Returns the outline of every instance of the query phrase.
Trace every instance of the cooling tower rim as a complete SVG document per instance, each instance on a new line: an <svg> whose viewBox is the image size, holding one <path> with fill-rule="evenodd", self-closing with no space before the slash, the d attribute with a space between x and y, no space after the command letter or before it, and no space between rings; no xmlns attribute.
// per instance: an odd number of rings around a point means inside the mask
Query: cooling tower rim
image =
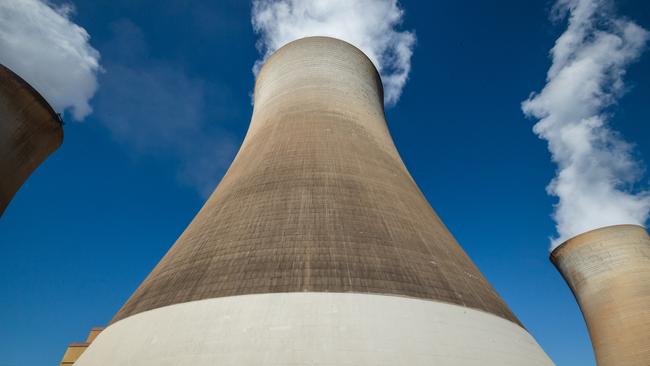
<svg viewBox="0 0 650 366"><path fill-rule="evenodd" d="M383 100L384 95L383 81L377 67L371 59L359 48L347 41L337 38L329 36L309 36L300 38L287 43L275 51L267 58L256 76L255 85L253 93L255 95L257 91L257 83L263 76L265 70L272 60L278 57L283 49L294 46L299 43L311 40L335 41L346 45L367 60L368 63L372 66L375 76L379 81L379 92Z"/></svg>
<svg viewBox="0 0 650 366"><path fill-rule="evenodd" d="M59 114L58 114L44 97L30 84L19 75L5 65L0 63L0 73L3 73L9 76L15 82L25 89L27 92L38 104L41 107L50 115L52 121L61 126L63 125L63 121Z"/></svg>
<svg viewBox="0 0 650 366"><path fill-rule="evenodd" d="M563 253L571 250L578 246L586 245L591 242L588 238L619 229L634 229L648 230L645 226L637 224L617 224L615 225L609 225L586 231L570 238L565 241L552 250L549 256L550 261L555 264L558 257L562 256Z"/></svg>

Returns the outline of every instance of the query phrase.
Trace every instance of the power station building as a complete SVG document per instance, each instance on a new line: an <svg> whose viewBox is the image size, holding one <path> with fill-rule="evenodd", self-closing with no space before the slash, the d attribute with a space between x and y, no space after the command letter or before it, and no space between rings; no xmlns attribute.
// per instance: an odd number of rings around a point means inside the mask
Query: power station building
<svg viewBox="0 0 650 366"><path fill-rule="evenodd" d="M547 366L552 362L480 272L434 212L405 167L393 143L384 117L382 81L374 65L362 52L344 41L323 37L310 37L287 44L270 57L259 73L254 91L254 109L249 129L237 155L222 181L177 241L74 365L78 366L253 365L454 365Z"/></svg>
<svg viewBox="0 0 650 366"><path fill-rule="evenodd" d="M61 120L52 108L38 92L19 76L4 66L0 64L0 216L2 215L12 199L24 182L39 165L55 150L61 145L63 138L63 132Z"/></svg>
<svg viewBox="0 0 650 366"><path fill-rule="evenodd" d="M650 366L650 238L645 228L635 225L615 225L586 232L567 241L555 249L551 254L551 260L563 276L574 294L587 324L598 366Z"/></svg>

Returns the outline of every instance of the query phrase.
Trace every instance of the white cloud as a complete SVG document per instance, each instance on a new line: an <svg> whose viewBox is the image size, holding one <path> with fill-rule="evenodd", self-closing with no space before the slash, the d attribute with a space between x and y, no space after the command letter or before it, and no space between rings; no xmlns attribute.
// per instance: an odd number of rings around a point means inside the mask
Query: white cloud
<svg viewBox="0 0 650 366"><path fill-rule="evenodd" d="M252 21L254 29L260 36L258 47L263 54L263 59L256 63L254 70L256 73L265 59L277 49L294 40L309 36L329 36L347 41L362 50L373 62L380 72L384 86L385 103L390 105L396 103L408 78L415 37L412 32L396 30L402 22L403 12L396 0L314 0L310 1L300 0L253 0Z"/></svg>
<svg viewBox="0 0 650 366"><path fill-rule="evenodd" d="M625 91L623 78L628 65L639 57L649 37L649 33L634 22L614 16L609 0L558 0L553 11L560 19L568 16L568 28L557 40L551 52L552 64L547 75L547 83L541 92L532 94L521 106L525 114L540 120L533 126L536 134L547 141L553 160L558 166L557 175L547 188L548 193L559 198L554 214L559 237L553 240L553 248L569 238L595 228L617 224L646 224L650 210L650 194L646 191L637 192L633 188L643 174L641 165L633 156L633 147L608 126L609 115L607 111Z"/></svg>
<svg viewBox="0 0 650 366"><path fill-rule="evenodd" d="M222 86L204 81L185 72L183 65L154 57L149 51L145 36L138 26L127 20L120 20L112 24L112 39L100 48L106 56L104 64L106 70L101 76L102 87L96 98L96 119L108 129L116 140L138 155L170 158L177 167L179 181L193 187L205 198L210 194L227 168L236 151L237 140L219 127L219 120L233 118L229 91Z"/></svg>
<svg viewBox="0 0 650 366"><path fill-rule="evenodd" d="M70 16L74 8L70 5L55 7L47 2L39 0L0 0L0 62L17 73L41 93L54 109L60 112L69 109L76 120L81 120L93 111L89 103L97 88L97 74L100 70L99 59L99 52L89 44L90 37L85 30L71 21Z"/></svg>

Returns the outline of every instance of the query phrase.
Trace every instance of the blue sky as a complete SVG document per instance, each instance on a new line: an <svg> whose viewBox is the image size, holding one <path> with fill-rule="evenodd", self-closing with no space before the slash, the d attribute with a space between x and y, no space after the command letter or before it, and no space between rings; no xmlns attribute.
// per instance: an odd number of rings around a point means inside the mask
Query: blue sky
<svg viewBox="0 0 650 366"><path fill-rule="evenodd" d="M250 95L255 80L250 68L259 56L250 22L250 3L238 0L205 1L193 0L76 0L74 21L86 29L106 71L99 76L99 90L91 102L94 111L81 123L66 115L64 144L25 182L0 221L0 366L57 364L69 342L83 341L89 328L106 324L191 220L227 168L246 132L252 108ZM557 365L594 365L592 352L585 325L569 290L548 259L549 238L556 233L551 215L555 200L544 192L555 171L546 144L530 130L535 121L525 118L519 103L543 87L550 60L547 54L566 24L549 21L551 2L544 0L504 0L497 3L475 0L429 2L401 0L405 13L403 29L416 31L417 38L409 80L397 105L386 110L389 126L402 157L426 197L474 261ZM650 56L649 52L629 68L625 78L629 91L612 110L612 126L636 146L635 155L650 163L650 116L647 106L650 90ZM650 3L640 0L617 1L618 12L650 29ZM640 181L647 186L648 174Z"/></svg>

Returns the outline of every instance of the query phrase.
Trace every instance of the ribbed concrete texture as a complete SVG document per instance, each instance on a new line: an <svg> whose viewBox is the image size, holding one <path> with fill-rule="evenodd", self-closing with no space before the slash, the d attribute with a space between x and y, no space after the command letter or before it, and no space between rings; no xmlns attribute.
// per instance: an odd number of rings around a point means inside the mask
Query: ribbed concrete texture
<svg viewBox="0 0 650 366"><path fill-rule="evenodd" d="M588 327L598 366L650 366L650 238L645 228L634 225L618 225L598 229L577 236L567 241L552 252L551 259L565 279L576 297Z"/></svg>
<svg viewBox="0 0 650 366"><path fill-rule="evenodd" d="M483 310L516 322L515 317L457 243L431 208L402 163L389 134L384 117L381 81L373 65L362 52L344 42L327 38L308 38L288 44L270 58L259 74L255 90L255 105L250 128L239 152L223 180L190 225L116 316L114 321L144 311L172 304L202 299L256 293L315 291L393 294L447 302Z"/></svg>
<svg viewBox="0 0 650 366"><path fill-rule="evenodd" d="M230 366L288 365L339 366L451 366L548 366L551 362L532 337L519 325L489 313L447 303L393 296L356 294L302 292L246 295L202 300L168 306L144 312L124 319L108 327L76 362L75 366L114 365L145 366L209 365Z"/></svg>
<svg viewBox="0 0 650 366"><path fill-rule="evenodd" d="M24 182L39 165L55 150L61 145L63 138L63 130L59 118L42 96L20 77L0 64L0 216L4 211L11 200Z"/></svg>
<svg viewBox="0 0 650 366"><path fill-rule="evenodd" d="M125 342L102 346L102 339L112 339L129 327L124 324L137 324L137 332L150 332L163 324L173 331L174 324L166 322L155 324L134 319L160 319L146 312L157 311L181 322L194 316L176 316L164 309L180 304L252 294L319 293L379 294L453 306L459 310L429 339L417 339L433 348L443 334L457 331L456 324L469 339L475 339L462 314L485 314L519 330L499 336L487 337L488 323L474 325L483 336L477 338L477 344L464 343L438 359L445 365L464 365L467 353L482 359L485 365L503 365L508 356L484 351L489 348L519 347L518 338L525 330L435 214L406 169L392 141L384 116L381 80L372 63L362 52L345 42L330 38L316 37L295 41L278 50L263 66L256 83L254 109L250 127L238 155L217 188L182 235L117 314L104 334L91 346L120 352ZM428 336L427 330L408 330L401 326L398 309L387 315L382 330L396 333L373 339L375 331L367 321L351 326L358 333L348 346L337 345L335 359L355 360L356 347L402 337L395 349L411 355L406 340ZM346 325L343 319L331 319L332 326L326 331L299 324L307 316L288 319L300 328L299 339L285 338L286 348L293 342L335 343ZM236 348L221 365L291 364L292 356L271 355L251 363L236 360L259 346L255 341L248 344L232 339ZM269 331L239 316L235 307L214 303L213 313L239 320L227 329L251 329L251 336ZM432 327L426 322L447 313L433 310L415 316L409 324ZM289 315L278 306L253 308L276 320ZM337 364L317 361L319 354L307 350L299 359L316 364ZM537 346L530 360L544 360L541 364L551 363ZM207 340L206 347L212 342L230 342L229 337ZM211 364L214 354L193 365ZM507 352L527 354L531 347ZM370 302L365 309L370 312L377 311ZM435 352L422 357L430 363ZM161 336L155 342L167 342Z"/></svg>

